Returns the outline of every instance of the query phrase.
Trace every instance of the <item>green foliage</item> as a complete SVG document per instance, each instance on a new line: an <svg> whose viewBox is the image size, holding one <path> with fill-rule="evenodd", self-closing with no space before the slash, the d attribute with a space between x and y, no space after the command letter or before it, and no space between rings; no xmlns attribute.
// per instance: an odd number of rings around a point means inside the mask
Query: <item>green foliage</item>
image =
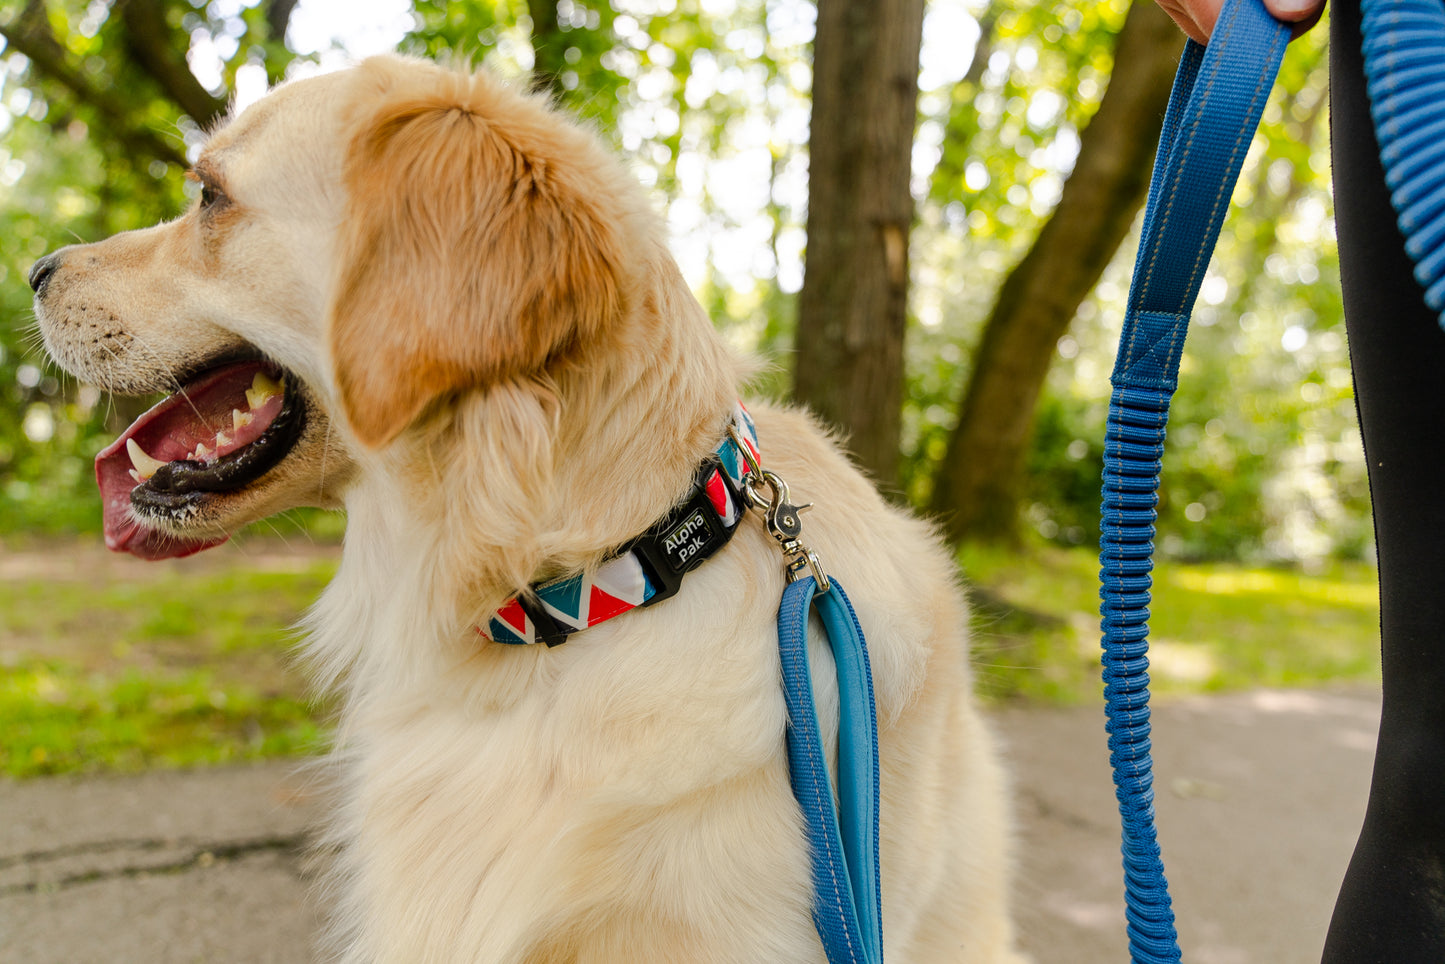
<svg viewBox="0 0 1445 964"><path fill-rule="evenodd" d="M1368 489L1354 416L1329 195L1324 31L1315 31L1292 45L1243 175L1196 312L1172 409L1159 510L1160 546L1163 554L1194 559L1295 560L1364 556L1369 550ZM933 469L953 425L973 346L998 285L1046 211L1023 206L1007 217L1008 191L1045 182L1047 170L1029 168L1016 149L1023 136L1035 153L1069 137L1074 115L1060 114L1054 132L1028 130L1024 105L988 124L954 103L941 161L933 175L930 205L924 207L913 245L919 253L914 303L921 325L911 337L909 406L905 411L905 475L909 497L926 504ZM1067 546L1097 539L1101 449L1112 365L1136 241L1129 241L1061 340L1037 418L1021 496L1026 520L1040 536ZM1096 58L1124 11L1099 4L1090 26L1105 35L1079 46L1066 43L1038 60L1067 75L1052 88L1100 94L1109 65ZM1013 182L967 191L967 165L1013 165ZM1019 46L1036 42L1040 20L1018 36L1001 29L996 41L1016 66ZM978 82L1002 98L1009 82L1002 71L986 70ZM1069 20L1081 15L1059 6L1036 16Z"/></svg>
<svg viewBox="0 0 1445 964"><path fill-rule="evenodd" d="M157 767L186 767L320 752L326 744L325 732L314 719L314 712L304 701L219 681L212 670L198 670L175 674L143 673L130 669L115 677L87 675L64 663L34 660L8 666L0 682L0 716L6 737L0 743L0 773L16 778L73 772L134 771Z"/></svg>
<svg viewBox="0 0 1445 964"><path fill-rule="evenodd" d="M56 80L10 45L0 53L0 214L0 404L0 533L98 531L100 516L91 467L93 458L146 403L145 399L110 403L93 387L78 385L52 367L38 346L25 278L34 260L71 241L91 241L177 215L189 201L179 165L150 149L166 148L180 156L201 137L198 122L181 114L169 93L137 63L116 7L64 0L39 7L49 14L38 27L14 2L0 3L0 23L32 33L95 94L95 100ZM270 37L261 8L214 0L207 4L168 3L162 8L167 26L200 54L195 63L213 69L220 83L212 95L233 89L239 71L254 64L278 79L295 56Z"/></svg>
<svg viewBox="0 0 1445 964"><path fill-rule="evenodd" d="M1128 2L1041 4L1005 0L989 4L980 18L981 34L979 52L988 59L973 65L968 76L949 91L946 112L939 112L945 130L939 159L931 177L929 200L943 207L948 223L977 241L1027 243L1053 204L1077 146L1077 137L1102 98L1112 67L1112 42L1127 12ZM925 115L936 112L936 105L924 102Z"/></svg>
<svg viewBox="0 0 1445 964"><path fill-rule="evenodd" d="M117 559L95 544L63 543L6 551L0 582L0 666L0 773L16 776L216 763L319 751L325 743L324 710L308 701L302 679L287 663L294 635L288 627L335 572L330 554L297 553L271 543L250 540L238 551L229 549L179 565L158 566Z"/></svg>
<svg viewBox="0 0 1445 964"><path fill-rule="evenodd" d="M906 347L909 362L902 444L904 490L914 505L927 505L932 493L933 475L945 452L981 328L1007 271L1021 258L1055 205L1079 148L1079 134L1101 102L1112 67L1113 40L1127 13L1128 2L1037 4L1001 0L984 5L975 17L980 33L972 64L962 79L947 88L921 91L919 143L937 147L912 244L914 275L911 310L917 320ZM1052 461L1062 459L1062 450L1054 450Z"/></svg>
<svg viewBox="0 0 1445 964"><path fill-rule="evenodd" d="M525 0L463 4L418 0L404 50L482 61L525 84L530 70L557 68L558 98L626 152L640 178L666 200L674 245L703 304L732 341L770 362L757 386L767 394L785 395L804 232L811 6L775 0L738 0L729 8L696 0L561 0L555 26L534 23ZM1366 487L1352 416L1325 171L1323 29L1293 44L1209 279L1174 411L1160 522L1164 550L1189 557L1302 558L1367 552ZM1112 39L1127 11L1126 1L1045 5L1006 0L965 0L929 11L978 28L979 45L968 65L968 31L946 39L958 72L922 89L915 161L918 205L904 426L904 486L910 501L925 505L969 371L969 357L998 285L1047 218L1111 72ZM99 521L89 462L146 403L112 400L53 371L35 343L24 276L34 259L70 239L90 240L176 214L188 201L177 166L134 149L137 130L184 150L198 143L198 128L135 59L118 6L47 0L49 31L81 74L120 93L124 116L111 116L8 48L0 57L0 345L0 533L95 531ZM1127 246L1060 346L1029 460L1023 504L1036 531L1064 544L1093 539L1106 381L1132 248ZM299 58L269 33L267 2L157 0L178 43L221 97L256 68L275 81ZM20 4L4 0L0 23L18 23Z"/></svg>
<svg viewBox="0 0 1445 964"><path fill-rule="evenodd" d="M1163 695L1208 692L1250 687L1331 685L1347 681L1379 680L1378 605L1374 570L1357 563L1338 563L1318 572L1224 564L1166 563L1157 568L1152 595L1150 674L1154 692ZM1078 704L1100 698L1097 557L1092 549L1035 548L1024 553L972 546L959 556L974 599L975 670L981 692L992 700L1020 697Z"/></svg>
<svg viewBox="0 0 1445 964"><path fill-rule="evenodd" d="M616 120L613 106L627 80L607 67L614 42L615 11L608 4L567 3L564 16L560 7L556 33L539 34L524 0L469 4L420 0L413 5L416 26L402 46L410 52L431 57L454 57L483 62L510 75L542 68L547 63L561 66L556 79L566 106L587 116L594 116L605 123Z"/></svg>

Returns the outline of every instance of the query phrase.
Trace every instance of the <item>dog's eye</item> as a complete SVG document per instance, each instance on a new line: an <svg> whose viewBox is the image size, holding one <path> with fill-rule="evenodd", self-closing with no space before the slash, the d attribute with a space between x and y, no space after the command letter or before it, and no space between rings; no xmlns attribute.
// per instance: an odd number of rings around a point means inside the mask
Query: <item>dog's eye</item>
<svg viewBox="0 0 1445 964"><path fill-rule="evenodd" d="M203 182L200 197L200 205L202 209L206 209L211 208L224 201L225 195L213 185L209 183Z"/></svg>

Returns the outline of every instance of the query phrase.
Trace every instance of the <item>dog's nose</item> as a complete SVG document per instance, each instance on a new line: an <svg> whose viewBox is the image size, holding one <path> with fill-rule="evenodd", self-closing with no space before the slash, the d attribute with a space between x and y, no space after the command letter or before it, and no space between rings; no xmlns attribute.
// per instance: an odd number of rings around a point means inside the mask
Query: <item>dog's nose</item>
<svg viewBox="0 0 1445 964"><path fill-rule="evenodd" d="M45 256L35 263L28 274L28 282L33 291L38 295L44 295L44 290L60 263L59 252Z"/></svg>

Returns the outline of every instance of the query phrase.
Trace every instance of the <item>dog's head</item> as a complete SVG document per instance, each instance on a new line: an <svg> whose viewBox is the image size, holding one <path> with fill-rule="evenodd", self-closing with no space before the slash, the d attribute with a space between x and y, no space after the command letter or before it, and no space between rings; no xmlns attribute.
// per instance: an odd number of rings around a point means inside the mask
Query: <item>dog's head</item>
<svg viewBox="0 0 1445 964"><path fill-rule="evenodd" d="M51 356L76 376L122 394L174 393L142 417L96 459L110 546L148 557L183 555L220 542L235 527L295 505L336 503L362 462L470 393L520 381L545 382L604 337L636 293L623 254L653 243L635 185L589 134L559 119L545 103L489 76L385 56L350 70L286 84L235 117L211 137L190 175L201 187L195 206L176 221L55 252L37 263L30 276L40 328Z"/></svg>

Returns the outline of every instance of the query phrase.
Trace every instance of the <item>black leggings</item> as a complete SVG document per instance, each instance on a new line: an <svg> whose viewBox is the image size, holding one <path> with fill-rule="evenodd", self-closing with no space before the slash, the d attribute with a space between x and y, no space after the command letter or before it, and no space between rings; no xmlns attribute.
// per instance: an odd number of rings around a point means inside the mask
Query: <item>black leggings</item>
<svg viewBox="0 0 1445 964"><path fill-rule="evenodd" d="M1379 562L1383 674L1383 713L1366 819L1335 909L1324 954L1326 964L1442 964L1445 960L1445 336L1413 276L1386 189L1364 91L1358 0L1335 0L1331 5L1331 116L1335 201L1345 313L1358 410L1369 472Z"/></svg>

